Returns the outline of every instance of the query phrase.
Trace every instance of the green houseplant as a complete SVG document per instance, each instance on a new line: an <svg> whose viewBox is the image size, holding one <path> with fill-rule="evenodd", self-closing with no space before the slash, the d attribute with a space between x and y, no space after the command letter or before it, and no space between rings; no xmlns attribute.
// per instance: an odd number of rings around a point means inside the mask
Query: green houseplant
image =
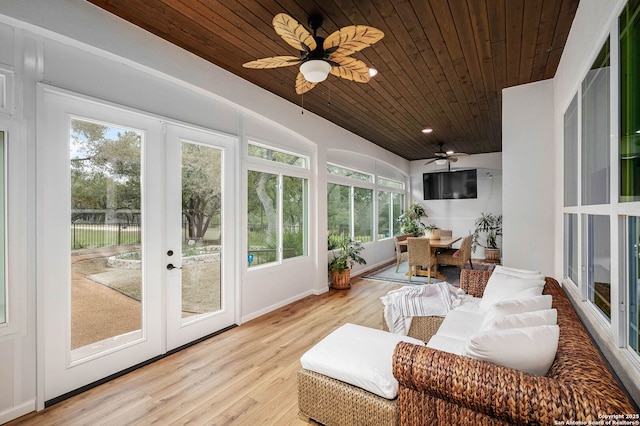
<svg viewBox="0 0 640 426"><path fill-rule="evenodd" d="M422 235L424 233L425 225L419 220L423 217L428 217L425 208L419 203L414 200L402 214L398 216L397 221L401 225L400 228L402 234L412 234L417 237Z"/></svg>
<svg viewBox="0 0 640 426"><path fill-rule="evenodd" d="M485 249L485 260L498 261L500 258L500 250L497 243L498 238L502 236L502 215L498 215L491 213L483 213L475 220L475 228L472 241L472 252L479 246L484 247Z"/></svg>
<svg viewBox="0 0 640 426"><path fill-rule="evenodd" d="M332 287L338 289L345 289L350 288L350 271L352 266L357 263L362 265L366 264L366 260L359 255L364 249L362 243L345 236L340 241L334 237L329 236L329 248L332 252L332 257L328 265L328 269L331 276Z"/></svg>
<svg viewBox="0 0 640 426"><path fill-rule="evenodd" d="M424 231L424 235L431 240L436 240L440 239L440 228L434 224L430 224L425 226Z"/></svg>

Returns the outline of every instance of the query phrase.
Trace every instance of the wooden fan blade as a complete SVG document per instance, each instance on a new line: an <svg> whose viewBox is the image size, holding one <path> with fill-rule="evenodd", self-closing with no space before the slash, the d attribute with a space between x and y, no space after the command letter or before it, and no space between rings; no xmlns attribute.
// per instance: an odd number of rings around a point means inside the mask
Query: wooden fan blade
<svg viewBox="0 0 640 426"><path fill-rule="evenodd" d="M284 13L278 13L274 18L272 22L276 33L282 37L289 45L300 51L305 51L304 45L311 51L315 50L317 46L316 42L310 32L303 27L303 26L290 16Z"/></svg>
<svg viewBox="0 0 640 426"><path fill-rule="evenodd" d="M329 60L339 65L331 67L330 74L346 79L362 83L367 83L370 79L369 68L365 63L357 59L350 57L336 56L331 56Z"/></svg>
<svg viewBox="0 0 640 426"><path fill-rule="evenodd" d="M271 57L255 60L246 63L242 66L246 68L261 69L276 68L283 67L300 64L301 59L293 56L278 56L276 57Z"/></svg>
<svg viewBox="0 0 640 426"><path fill-rule="evenodd" d="M458 160L458 158L457 157L449 156L447 159L447 161L452 162L457 162Z"/></svg>
<svg viewBox="0 0 640 426"><path fill-rule="evenodd" d="M437 162L437 159L434 159L430 160L428 162L424 163L424 165L428 165L434 163L436 160Z"/></svg>
<svg viewBox="0 0 640 426"><path fill-rule="evenodd" d="M456 152L452 154L449 154L450 157L455 158L464 157L469 155L470 154L460 152Z"/></svg>
<svg viewBox="0 0 640 426"><path fill-rule="evenodd" d="M376 28L360 25L344 27L336 31L327 37L323 44L324 50L340 56L346 56L363 49L375 43L384 37L384 33Z"/></svg>
<svg viewBox="0 0 640 426"><path fill-rule="evenodd" d="M310 82L306 80L301 72L299 72L296 79L296 84L295 88L297 94L303 94L314 88L317 84L317 83Z"/></svg>

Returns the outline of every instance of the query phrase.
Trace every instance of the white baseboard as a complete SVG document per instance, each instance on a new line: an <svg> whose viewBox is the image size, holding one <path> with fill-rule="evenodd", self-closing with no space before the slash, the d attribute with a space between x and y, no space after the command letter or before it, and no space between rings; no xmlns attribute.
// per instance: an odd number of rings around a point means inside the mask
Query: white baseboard
<svg viewBox="0 0 640 426"><path fill-rule="evenodd" d="M36 406L35 399L23 403L18 406L11 408L0 413L0 425L5 423L32 412L36 410Z"/></svg>

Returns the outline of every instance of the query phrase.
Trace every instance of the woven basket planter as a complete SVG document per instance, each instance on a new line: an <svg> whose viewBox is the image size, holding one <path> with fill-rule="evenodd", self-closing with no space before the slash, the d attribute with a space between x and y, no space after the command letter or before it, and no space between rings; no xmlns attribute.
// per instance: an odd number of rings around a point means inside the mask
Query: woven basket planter
<svg viewBox="0 0 640 426"><path fill-rule="evenodd" d="M485 260L490 261L499 261L500 259L500 249L485 248Z"/></svg>
<svg viewBox="0 0 640 426"><path fill-rule="evenodd" d="M348 289L351 287L350 282L350 269L346 269L342 271L331 271L331 279L332 283L331 287L335 289Z"/></svg>

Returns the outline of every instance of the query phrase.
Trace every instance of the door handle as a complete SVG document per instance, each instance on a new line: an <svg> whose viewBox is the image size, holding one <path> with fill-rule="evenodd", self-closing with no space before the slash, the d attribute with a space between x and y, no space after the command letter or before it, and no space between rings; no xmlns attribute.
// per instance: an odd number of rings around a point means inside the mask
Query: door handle
<svg viewBox="0 0 640 426"><path fill-rule="evenodd" d="M173 264L169 263L166 268L168 269L166 270L181 269L183 268L181 267L175 267Z"/></svg>

